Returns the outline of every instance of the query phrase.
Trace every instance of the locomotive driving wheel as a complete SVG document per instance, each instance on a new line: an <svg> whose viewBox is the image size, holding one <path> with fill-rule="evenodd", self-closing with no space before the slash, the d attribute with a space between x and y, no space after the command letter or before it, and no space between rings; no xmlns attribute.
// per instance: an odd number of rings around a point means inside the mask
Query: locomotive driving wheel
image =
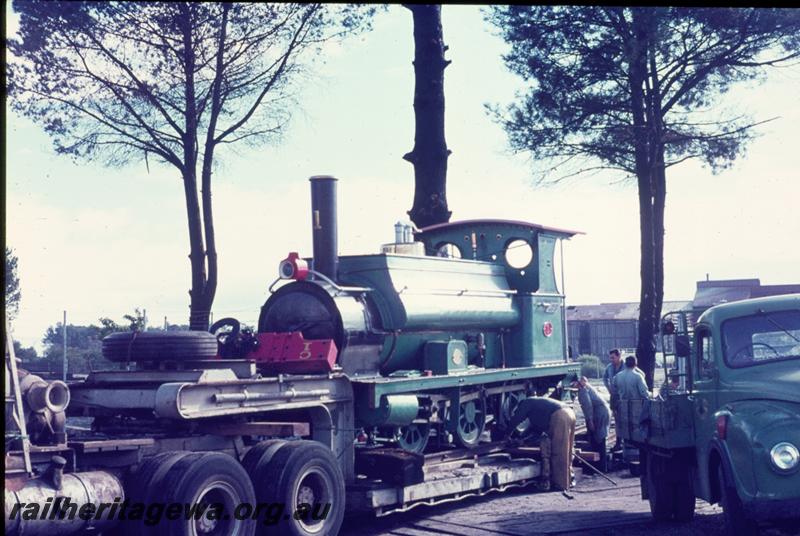
<svg viewBox="0 0 800 536"><path fill-rule="evenodd" d="M413 423L406 426L401 426L396 429L395 435L398 445L406 451L414 453L422 453L426 448L430 434L431 428L431 422L427 421L423 423Z"/></svg>
<svg viewBox="0 0 800 536"><path fill-rule="evenodd" d="M486 424L486 401L484 397L480 397L466 401L460 403L457 425L455 432L455 440L457 444L465 448L475 448L479 443Z"/></svg>

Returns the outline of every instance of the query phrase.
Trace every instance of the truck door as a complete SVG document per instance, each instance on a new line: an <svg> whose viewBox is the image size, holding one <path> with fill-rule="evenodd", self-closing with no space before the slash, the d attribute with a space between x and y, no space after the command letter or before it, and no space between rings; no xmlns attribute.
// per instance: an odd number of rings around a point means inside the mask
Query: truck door
<svg viewBox="0 0 800 536"><path fill-rule="evenodd" d="M691 384L694 414L695 441L697 458L697 466L700 475L708 475L709 445L715 431L715 421L713 416L717 408L718 402L717 394L719 377L719 373L714 352L714 342L710 327L705 325L698 325L695 329L695 342L693 354L690 362L692 380ZM710 497L710 492L707 488L707 478L699 478L700 488L695 488L699 496L706 498Z"/></svg>

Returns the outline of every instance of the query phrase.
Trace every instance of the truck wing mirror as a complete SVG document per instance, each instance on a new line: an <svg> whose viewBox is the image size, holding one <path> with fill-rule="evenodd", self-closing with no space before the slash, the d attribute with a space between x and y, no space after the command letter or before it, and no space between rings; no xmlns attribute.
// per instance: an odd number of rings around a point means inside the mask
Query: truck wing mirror
<svg viewBox="0 0 800 536"><path fill-rule="evenodd" d="M690 357L691 353L690 341L689 336L685 335L679 335L675 337L675 355L678 357L682 357L686 358Z"/></svg>

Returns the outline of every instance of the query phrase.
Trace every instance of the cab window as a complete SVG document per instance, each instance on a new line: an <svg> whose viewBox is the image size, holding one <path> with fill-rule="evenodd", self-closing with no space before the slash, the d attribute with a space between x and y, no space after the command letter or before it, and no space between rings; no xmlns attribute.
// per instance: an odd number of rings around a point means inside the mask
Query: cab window
<svg viewBox="0 0 800 536"><path fill-rule="evenodd" d="M697 378L703 380L712 378L712 372L714 364L713 339L710 332L704 331L699 334L698 346L698 357Z"/></svg>

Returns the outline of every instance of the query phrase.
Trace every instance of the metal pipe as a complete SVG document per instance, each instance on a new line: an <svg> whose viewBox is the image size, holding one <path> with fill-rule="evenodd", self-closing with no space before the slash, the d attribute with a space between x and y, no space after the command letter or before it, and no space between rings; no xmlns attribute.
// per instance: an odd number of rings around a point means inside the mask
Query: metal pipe
<svg viewBox="0 0 800 536"><path fill-rule="evenodd" d="M326 396L330 394L330 389L320 389L305 391L296 391L294 388L287 391L279 393L248 393L247 391L240 393L219 393L214 395L214 400L216 403L233 402L240 402L264 400L280 400L301 397L313 397Z"/></svg>
<svg viewBox="0 0 800 536"><path fill-rule="evenodd" d="M313 254L313 269L323 274L332 280L337 282L338 259L337 206L336 185L337 179L331 176L313 176L309 178L311 185L312 222Z"/></svg>

